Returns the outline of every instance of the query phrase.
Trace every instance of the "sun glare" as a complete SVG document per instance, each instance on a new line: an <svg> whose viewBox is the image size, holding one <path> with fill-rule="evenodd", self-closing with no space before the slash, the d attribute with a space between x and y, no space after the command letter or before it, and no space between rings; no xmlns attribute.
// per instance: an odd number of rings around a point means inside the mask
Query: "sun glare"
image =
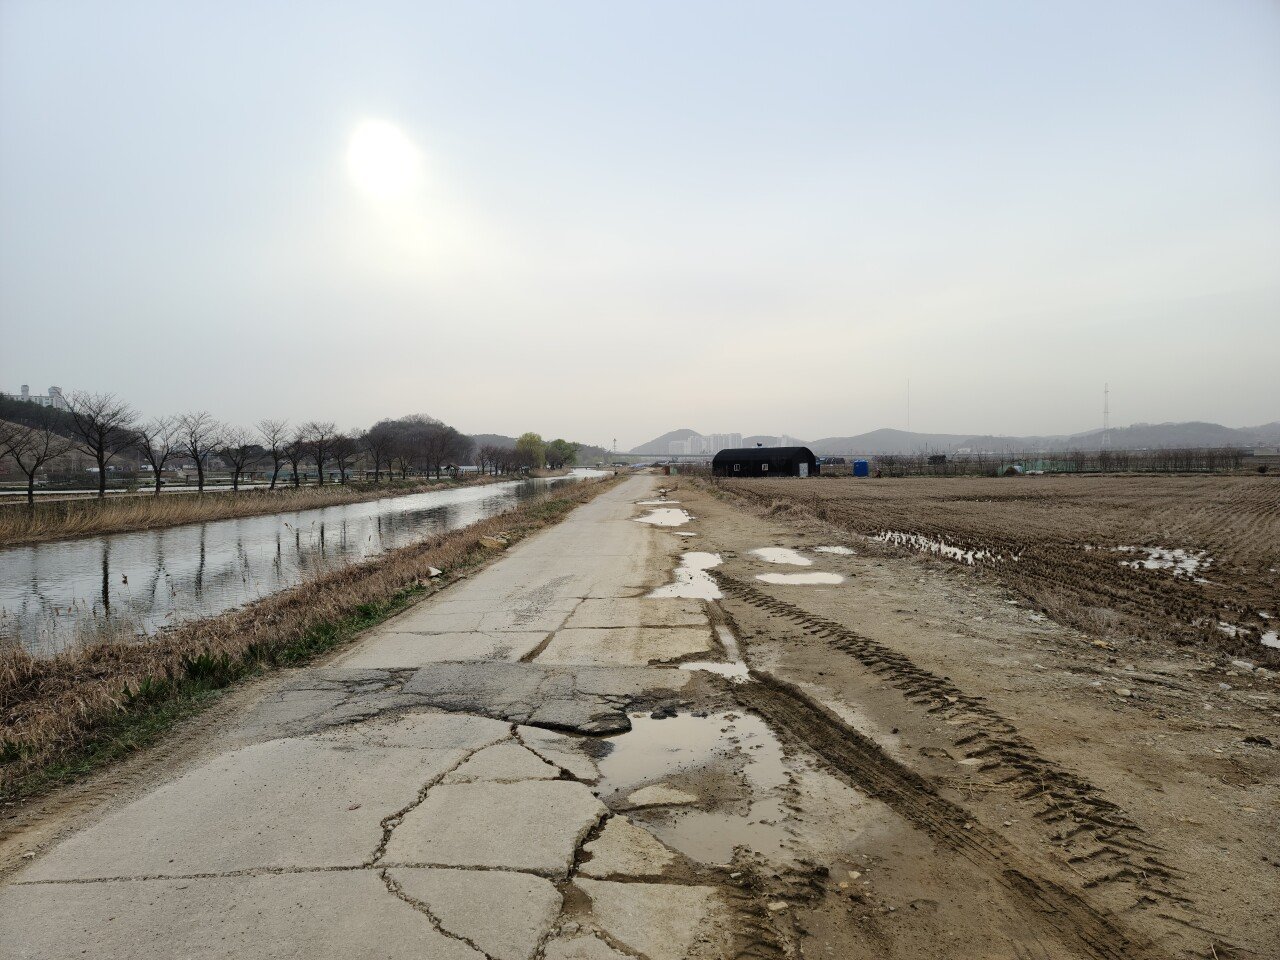
<svg viewBox="0 0 1280 960"><path fill-rule="evenodd" d="M351 136L347 151L347 167L352 180L361 191L377 199L395 199L408 194L419 184L422 174L423 160L421 152L396 124L381 120L364 120L356 127Z"/></svg>

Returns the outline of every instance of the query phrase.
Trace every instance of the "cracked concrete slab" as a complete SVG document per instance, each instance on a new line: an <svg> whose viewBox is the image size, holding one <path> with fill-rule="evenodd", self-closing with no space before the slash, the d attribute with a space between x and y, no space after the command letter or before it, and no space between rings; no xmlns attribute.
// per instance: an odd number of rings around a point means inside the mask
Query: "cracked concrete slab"
<svg viewBox="0 0 1280 960"><path fill-rule="evenodd" d="M497 871L401 868L388 871L398 882L404 894L422 903L439 922L441 929L469 941L494 960L532 960L559 914L563 897L550 880L524 873Z"/></svg>
<svg viewBox="0 0 1280 960"><path fill-rule="evenodd" d="M601 776L594 760L583 749L584 743L580 738L539 727L519 726L516 731L519 738L528 748L565 771L573 778L588 783L594 783Z"/></svg>
<svg viewBox="0 0 1280 960"><path fill-rule="evenodd" d="M125 960L168 957L401 958L528 960L545 943L546 960L598 960L637 955L646 924L673 951L711 909L690 889L637 881L658 878L674 854L617 815L592 844L583 877L571 878L576 853L610 813L587 785L599 779L594 736L630 729L627 707L703 689L694 673L641 664L710 646L710 631L697 603L653 604L640 598L668 578L671 538L630 521L635 500L652 481L638 477L579 509L567 521L513 546L496 562L367 634L337 665L291 671L219 735L233 748L210 758L193 754L188 766L127 805L105 813L22 868L0 893L0 953L26 958L89 955ZM573 881L579 904L590 895L596 920L615 946L572 924L547 942L559 922L561 888ZM555 629L566 635L560 647L582 663L523 663L522 658L554 643Z"/></svg>
<svg viewBox="0 0 1280 960"><path fill-rule="evenodd" d="M417 671L404 685L403 692L421 698L422 702L443 709L495 717L519 723L591 734L621 733L631 728L626 712L627 702L652 691L668 692L684 687L690 675L687 671L590 667L559 668L535 663L445 663Z"/></svg>
<svg viewBox="0 0 1280 960"><path fill-rule="evenodd" d="M669 627L692 626L705 627L708 619L701 604L695 601L681 600L659 603L644 599L620 598L583 600L573 611L563 625L567 629L594 628L613 628L621 626Z"/></svg>
<svg viewBox="0 0 1280 960"><path fill-rule="evenodd" d="M516 782L524 780L553 780L559 778L559 770L519 744L512 742L504 742L479 751L444 778L443 783L494 782Z"/></svg>
<svg viewBox="0 0 1280 960"><path fill-rule="evenodd" d="M357 739L372 746L388 748L477 751L511 737L511 727L506 723L486 717L435 711L421 711L370 721L329 733L325 738L330 741L348 741Z"/></svg>
<svg viewBox="0 0 1280 960"><path fill-rule="evenodd" d="M643 666L653 663L670 661L713 649L710 628L705 624L701 627L636 627L565 629L556 632L543 652L538 655L537 663L550 665Z"/></svg>
<svg viewBox="0 0 1280 960"><path fill-rule="evenodd" d="M395 830L386 851L385 863L490 868L531 872L554 878L567 877L579 843L608 811L586 786L575 781L555 781L442 785L430 789L422 803L408 812Z"/></svg>
<svg viewBox="0 0 1280 960"><path fill-rule="evenodd" d="M488 660L517 661L539 646L548 635L548 631L477 632L425 634L408 632L389 632L360 646L341 661L349 666L413 668L433 663L468 660L484 661Z"/></svg>
<svg viewBox="0 0 1280 960"><path fill-rule="evenodd" d="M578 878L573 883L590 898L592 915L598 925L611 937L635 953L653 960L686 960L703 925L710 920L716 908L716 890L708 886L617 882Z"/></svg>
<svg viewBox="0 0 1280 960"><path fill-rule="evenodd" d="M381 839L380 820L411 802L423 784L444 774L466 755L462 750L389 750L297 739L255 744L217 756L195 770L159 788L72 837L23 872L23 880L41 880L218 873L257 868L336 867L362 865Z"/></svg>
<svg viewBox="0 0 1280 960"><path fill-rule="evenodd" d="M503 632L553 631L561 627L569 614L561 610L549 610L536 613L516 611L504 611L485 614L481 620L480 629Z"/></svg>
<svg viewBox="0 0 1280 960"><path fill-rule="evenodd" d="M475 950L434 930L427 918L390 893L375 871L361 870L187 880L112 881L69 885L11 885L0 891L0 953L13 960L51 960L85 955L136 960L226 960L275 960L329 957L350 960L484 960Z"/></svg>
<svg viewBox="0 0 1280 960"><path fill-rule="evenodd" d="M675 860L675 856L667 847L645 830L632 823L626 817L615 815L608 819L598 837L584 845L584 852L591 856L580 868L580 873L592 878L607 878L615 876L640 877L658 877Z"/></svg>

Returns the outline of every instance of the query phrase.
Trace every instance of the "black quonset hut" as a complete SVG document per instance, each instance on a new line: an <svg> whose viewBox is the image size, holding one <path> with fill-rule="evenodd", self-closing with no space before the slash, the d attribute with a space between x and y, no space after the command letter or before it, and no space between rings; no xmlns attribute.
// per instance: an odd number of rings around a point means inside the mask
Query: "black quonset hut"
<svg viewBox="0 0 1280 960"><path fill-rule="evenodd" d="M790 476L797 477L813 476L821 472L815 456L806 446L790 447L763 447L732 449L725 449L716 453L712 462L713 475L728 477Z"/></svg>

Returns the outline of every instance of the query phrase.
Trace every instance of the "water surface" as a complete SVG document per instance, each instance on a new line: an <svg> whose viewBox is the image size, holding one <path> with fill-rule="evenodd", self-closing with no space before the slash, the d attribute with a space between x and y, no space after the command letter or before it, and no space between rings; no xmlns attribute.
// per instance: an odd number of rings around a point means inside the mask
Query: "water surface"
<svg viewBox="0 0 1280 960"><path fill-rule="evenodd" d="M523 480L428 492L373 501L18 547L0 550L0 644L18 643L34 653L48 654L80 642L117 634L153 633L167 625L213 615L295 585L324 570L364 559L441 532L458 529L512 507L519 501L560 483L570 483L601 472L580 470L565 478Z"/></svg>

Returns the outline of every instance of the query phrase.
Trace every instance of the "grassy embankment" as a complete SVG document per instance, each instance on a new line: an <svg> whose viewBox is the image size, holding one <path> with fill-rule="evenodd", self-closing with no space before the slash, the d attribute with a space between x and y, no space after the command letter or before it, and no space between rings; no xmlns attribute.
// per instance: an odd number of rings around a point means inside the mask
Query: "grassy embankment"
<svg viewBox="0 0 1280 960"><path fill-rule="evenodd" d="M0 504L0 548L62 539L117 533L346 504L449 488L497 482L517 478L506 476L473 476L463 479L393 481L375 485L364 483L244 490L237 493L225 492L124 496L105 500L91 499L60 500L28 506L24 503Z"/></svg>
<svg viewBox="0 0 1280 960"><path fill-rule="evenodd" d="M383 555L367 563L345 567L241 609L182 626L146 642L106 643L76 649L41 660L20 651L0 652L0 797L15 798L34 795L152 742L176 722L205 706L220 690L237 681L274 668L301 664L338 646L496 555L480 539L502 531L512 543L563 518L572 509L617 482L609 478L582 482L535 497L506 512L464 528ZM444 572L434 580L428 579L431 566Z"/></svg>

